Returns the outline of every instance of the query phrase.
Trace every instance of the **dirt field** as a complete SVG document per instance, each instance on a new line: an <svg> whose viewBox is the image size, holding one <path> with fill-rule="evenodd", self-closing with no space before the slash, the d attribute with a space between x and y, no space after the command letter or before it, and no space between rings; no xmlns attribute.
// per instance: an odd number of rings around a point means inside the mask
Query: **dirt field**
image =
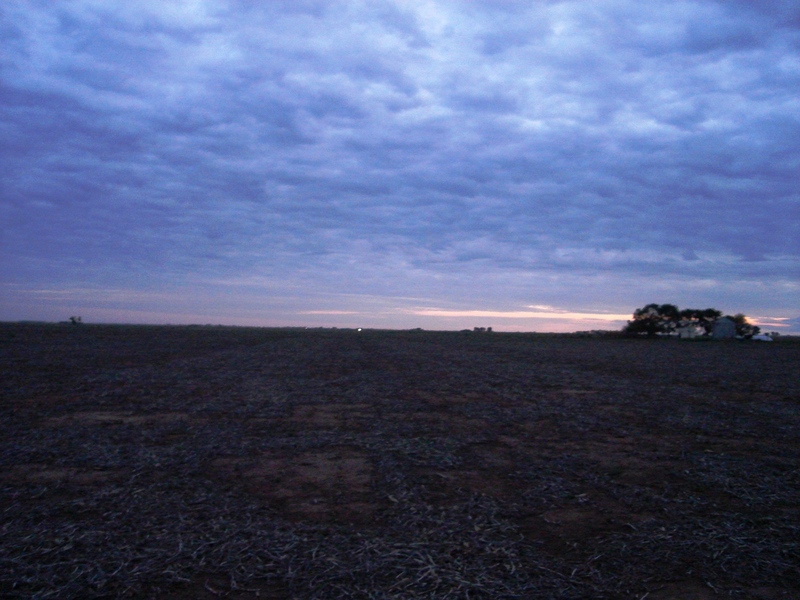
<svg viewBox="0 0 800 600"><path fill-rule="evenodd" d="M161 598L372 599L629 598L633 599L800 598L800 342L691 342L510 334L0 324L0 386L3 435L0 439L0 596L7 598Z"/></svg>

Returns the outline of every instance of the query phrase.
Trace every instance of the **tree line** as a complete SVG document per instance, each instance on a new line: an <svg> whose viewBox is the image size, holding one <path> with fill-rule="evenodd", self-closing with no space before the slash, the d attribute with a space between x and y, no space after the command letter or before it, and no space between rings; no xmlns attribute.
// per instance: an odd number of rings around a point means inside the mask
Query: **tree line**
<svg viewBox="0 0 800 600"><path fill-rule="evenodd" d="M685 309L681 310L674 304L657 304L653 303L637 309L633 312L633 320L629 321L623 329L623 333L653 336L660 334L671 334L680 328L693 327L705 335L711 335L715 322L724 316L722 312L714 308L700 309ZM729 317L734 322L737 336L748 338L759 333L761 328L749 323L745 315L740 313Z"/></svg>

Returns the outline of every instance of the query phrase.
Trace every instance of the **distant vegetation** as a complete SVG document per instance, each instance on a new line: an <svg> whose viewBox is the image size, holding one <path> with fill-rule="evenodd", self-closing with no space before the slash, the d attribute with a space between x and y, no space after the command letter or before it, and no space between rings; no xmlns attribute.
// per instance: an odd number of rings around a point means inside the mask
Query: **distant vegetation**
<svg viewBox="0 0 800 600"><path fill-rule="evenodd" d="M680 310L676 305L668 304L657 304L653 303L637 309L633 312L633 319L623 328L623 332L629 334L653 336L661 334L673 334L681 330L693 330L702 336L710 336L713 330L714 324L718 319L723 318L722 312L714 308L700 309L686 309ZM740 313L733 316L728 316L735 324L736 336L748 338L759 333L761 328L749 323L745 315Z"/></svg>

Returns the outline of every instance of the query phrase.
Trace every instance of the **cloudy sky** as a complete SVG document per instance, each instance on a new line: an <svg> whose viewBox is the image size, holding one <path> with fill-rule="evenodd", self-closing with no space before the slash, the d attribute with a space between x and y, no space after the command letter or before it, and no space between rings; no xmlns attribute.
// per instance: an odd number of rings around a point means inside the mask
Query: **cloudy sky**
<svg viewBox="0 0 800 600"><path fill-rule="evenodd" d="M800 1L507 1L125 0L9 0L0 11L0 320L62 320L78 314L87 322L202 323L449 329L488 325L498 330L565 331L620 328L635 308L654 302L745 313L769 331L800 331Z"/></svg>

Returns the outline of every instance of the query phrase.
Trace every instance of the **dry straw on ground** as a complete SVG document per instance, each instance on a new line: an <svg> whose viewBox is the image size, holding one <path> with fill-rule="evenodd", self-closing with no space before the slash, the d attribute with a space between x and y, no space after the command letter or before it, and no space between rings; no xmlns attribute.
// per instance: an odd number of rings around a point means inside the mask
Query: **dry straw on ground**
<svg viewBox="0 0 800 600"><path fill-rule="evenodd" d="M0 596L11 598L245 598L292 599L705 598L800 598L800 344L708 343L500 334L1 324L0 355L3 436L0 442Z"/></svg>

